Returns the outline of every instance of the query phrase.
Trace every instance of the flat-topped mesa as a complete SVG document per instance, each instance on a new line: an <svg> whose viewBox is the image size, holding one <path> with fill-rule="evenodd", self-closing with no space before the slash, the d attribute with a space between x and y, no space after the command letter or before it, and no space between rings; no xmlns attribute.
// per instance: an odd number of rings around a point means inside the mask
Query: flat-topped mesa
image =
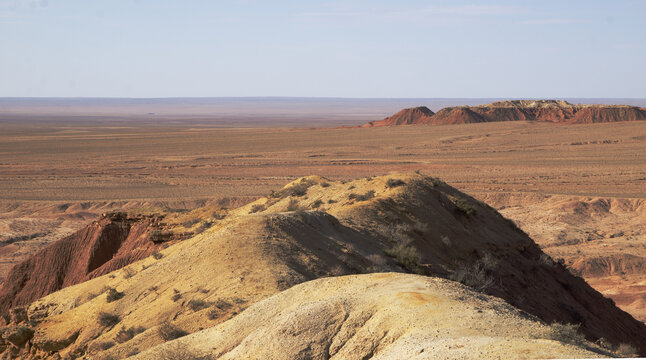
<svg viewBox="0 0 646 360"><path fill-rule="evenodd" d="M487 122L514 121L535 121L576 124L627 121L646 120L646 109L627 105L588 105L574 104L561 100L505 100L477 106L461 106L444 108L432 115L420 114L411 110L421 108L405 109L396 114L381 121L371 122L362 127L405 125L440 125L463 124Z"/></svg>

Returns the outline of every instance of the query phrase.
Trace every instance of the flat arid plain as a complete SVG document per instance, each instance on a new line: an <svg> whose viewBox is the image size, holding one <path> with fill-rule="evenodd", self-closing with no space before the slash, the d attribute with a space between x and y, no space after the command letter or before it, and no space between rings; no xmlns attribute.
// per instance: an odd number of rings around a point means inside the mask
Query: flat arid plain
<svg viewBox="0 0 646 360"><path fill-rule="evenodd" d="M435 178L495 208L537 242L542 250L640 321L646 322L646 121L569 125L524 121L435 126L410 126L358 128L352 126L383 118L404 105L415 105L419 100L375 106L363 103L329 108L337 109L319 116L307 112L257 109L247 118L209 118L208 111L185 118L181 114L158 115L151 104L139 118L127 112L114 115L97 111L87 114L61 111L57 114L25 113L16 105L3 115L0 136L0 279L4 279L11 267L44 247L94 221L102 213L119 210L187 212L202 206L216 211L236 208L279 190L286 184L304 176L317 175L337 184L353 179L415 172ZM445 101L441 104L478 104L486 100Z"/></svg>

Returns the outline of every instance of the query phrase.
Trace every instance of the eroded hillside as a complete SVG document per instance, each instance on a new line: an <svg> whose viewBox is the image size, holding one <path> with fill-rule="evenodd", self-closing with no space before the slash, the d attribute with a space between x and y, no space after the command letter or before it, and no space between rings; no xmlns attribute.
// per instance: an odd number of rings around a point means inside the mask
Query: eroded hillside
<svg viewBox="0 0 646 360"><path fill-rule="evenodd" d="M581 197L562 195L517 194L492 194L482 195L481 199L495 207L505 216L513 220L523 229L554 259L561 259L572 272L581 276L596 289L614 300L618 306L627 311L641 321L646 321L646 294L643 289L646 284L646 204L643 199L590 197Z"/></svg>
<svg viewBox="0 0 646 360"><path fill-rule="evenodd" d="M300 179L265 197L230 212L222 219L215 219L211 227L198 235L159 251L158 255L143 259L111 273L62 289L34 302L23 312L18 309L11 311L12 323L2 331L22 334L17 341L4 343L6 354L31 358L39 356L122 357L135 354L173 339L236 319L244 308L303 282L336 275L378 272L409 272L452 279L499 298L548 324L557 322L580 324L582 332L589 340L615 344L630 343L644 353L645 327L548 256L524 233L490 207L433 178L417 174L400 174L335 182L314 176Z"/></svg>

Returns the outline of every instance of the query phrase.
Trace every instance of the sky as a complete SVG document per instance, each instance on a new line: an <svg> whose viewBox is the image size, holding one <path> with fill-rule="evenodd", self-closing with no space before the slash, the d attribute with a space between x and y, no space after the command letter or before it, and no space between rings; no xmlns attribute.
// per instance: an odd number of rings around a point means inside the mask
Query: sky
<svg viewBox="0 0 646 360"><path fill-rule="evenodd" d="M0 97L213 97L270 96L384 98L539 98L580 97L646 98L646 0L472 1L361 0L299 1L277 0L0 0Z"/></svg>

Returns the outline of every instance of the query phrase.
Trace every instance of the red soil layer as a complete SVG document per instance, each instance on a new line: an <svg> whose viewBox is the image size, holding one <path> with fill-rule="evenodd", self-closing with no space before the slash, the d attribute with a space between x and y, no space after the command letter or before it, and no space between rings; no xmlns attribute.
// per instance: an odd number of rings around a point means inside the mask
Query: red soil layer
<svg viewBox="0 0 646 360"><path fill-rule="evenodd" d="M561 123L571 123L575 124L626 121L646 120L646 109L632 106L616 105L574 105L564 101L544 100L537 101L525 100L514 100L497 102L485 105L452 107L445 108L434 114L425 107L405 109L394 115L379 121L369 122L361 127L374 127L404 125L442 125L505 121L537 121ZM426 112L419 110L425 108Z"/></svg>
<svg viewBox="0 0 646 360"><path fill-rule="evenodd" d="M116 213L105 216L73 234L54 243L13 267L0 290L0 323L6 317L10 308L28 304L41 297L66 287L83 282L118 269L148 256L153 252L161 248L162 244L153 241L159 217L129 217L123 213Z"/></svg>

